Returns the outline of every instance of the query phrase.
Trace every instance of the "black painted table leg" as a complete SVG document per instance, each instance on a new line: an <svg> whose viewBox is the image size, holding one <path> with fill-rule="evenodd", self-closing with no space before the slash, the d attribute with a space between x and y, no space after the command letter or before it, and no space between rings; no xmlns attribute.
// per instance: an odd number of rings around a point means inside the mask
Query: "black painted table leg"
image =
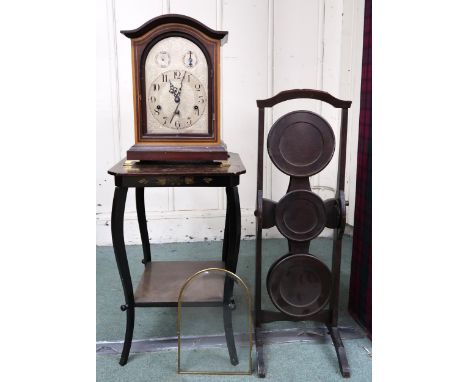
<svg viewBox="0 0 468 382"><path fill-rule="evenodd" d="M126 330L124 343L122 351L121 358L119 362L120 365L123 366L127 363L132 342L134 326L135 316L135 307L129 307L125 306L120 308L126 311Z"/></svg>
<svg viewBox="0 0 468 382"><path fill-rule="evenodd" d="M226 268L230 271L234 273L236 272L239 252L241 228L241 218L239 196L237 187L226 187L227 201L227 208L226 225L228 226L227 241Z"/></svg>
<svg viewBox="0 0 468 382"><path fill-rule="evenodd" d="M229 242L230 234L229 236L231 222L230 221L230 217L232 214L232 212L230 212L231 203L227 202L226 211L225 224L223 241L222 254L222 262L223 260L226 264L227 257L228 259L229 246ZM228 195L228 188L226 188L226 195Z"/></svg>
<svg viewBox="0 0 468 382"><path fill-rule="evenodd" d="M232 322L232 307L231 303L232 295L234 284L234 280L227 275L226 276L224 288L223 312L223 316L225 335L227 345L230 358L231 364L235 366L239 364L238 357L236 349L234 336Z"/></svg>
<svg viewBox="0 0 468 382"><path fill-rule="evenodd" d="M237 187L226 187L227 203L226 222L225 227L223 247L223 257L226 269L234 273L236 272L238 258L240 239L240 228L241 224L240 217L240 205ZM232 299L234 282L231 278L226 278L224 290L223 312L224 326L227 345L231 362L234 366L239 363L237 354L232 326L232 310L231 306L236 303Z"/></svg>
<svg viewBox="0 0 468 382"><path fill-rule="evenodd" d="M151 255L149 239L145 209L144 192L144 187L139 188L135 188L136 200L136 206L138 221L144 256L142 263L145 264L151 262Z"/></svg>
<svg viewBox="0 0 468 382"><path fill-rule="evenodd" d="M119 364L123 366L127 363L133 336L135 307L132 282L126 254L123 229L124 223L124 215L126 198L128 189L125 187L115 187L111 221L111 229L114 252L123 289L126 303L120 308L127 313L127 321L125 339L121 357Z"/></svg>

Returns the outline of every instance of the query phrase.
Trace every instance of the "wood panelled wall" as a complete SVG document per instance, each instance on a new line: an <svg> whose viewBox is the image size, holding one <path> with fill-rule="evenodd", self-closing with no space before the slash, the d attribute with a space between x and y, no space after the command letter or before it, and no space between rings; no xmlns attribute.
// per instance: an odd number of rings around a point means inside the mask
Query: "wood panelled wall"
<svg viewBox="0 0 468 382"><path fill-rule="evenodd" d="M97 159L96 167L97 195L97 245L111 245L110 218L114 182L106 170L123 157L133 142L133 112L130 43L119 31L136 28L152 17L167 13L179 13L194 17L212 28L229 31L228 43L222 48L222 136L230 151L239 152L246 166L247 174L242 176L239 189L242 212L242 239L253 238L256 173L257 131L257 115L256 100L269 97L283 90L295 88L309 88L322 89L342 98L352 100L348 144L347 198L351 201L348 211L348 224L353 224L361 60L362 52L363 0L167 0L102 0L97 3ZM221 240L224 224L225 199L224 190L210 189L147 189L146 197L148 225L151 242ZM297 109L307 109L322 113L338 134L339 116L332 108L318 102L295 100L279 106L267 113L267 127L286 112ZM274 168L268 158L265 162L265 189L268 197L277 200L286 192L288 178ZM313 190L326 199L334 194L337 162L335 157L327 168L312 180ZM127 203L125 232L127 243L139 243L133 190L130 189ZM275 228L265 232L266 237L280 237Z"/></svg>

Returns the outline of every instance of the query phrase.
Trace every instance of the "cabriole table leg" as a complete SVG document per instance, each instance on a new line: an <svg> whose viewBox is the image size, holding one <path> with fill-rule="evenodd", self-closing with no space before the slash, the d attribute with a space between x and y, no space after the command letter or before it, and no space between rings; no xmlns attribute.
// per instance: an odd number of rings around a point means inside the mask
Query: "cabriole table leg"
<svg viewBox="0 0 468 382"><path fill-rule="evenodd" d="M136 206L138 221L139 228L142 244L144 256L142 263L145 264L151 262L151 255L149 239L145 209L144 191L145 191L144 187L135 187L136 202Z"/></svg>
<svg viewBox="0 0 468 382"><path fill-rule="evenodd" d="M115 187L111 221L111 229L114 252L123 289L126 303L120 308L127 313L127 321L125 339L120 362L123 367L127 362L132 341L134 325L134 311L135 307L132 282L126 254L123 230L125 205L128 188L124 187Z"/></svg>
<svg viewBox="0 0 468 382"><path fill-rule="evenodd" d="M223 247L223 260L225 263L225 268L231 272L236 273L240 239L240 207L237 187L226 187L227 202L226 219ZM224 326L227 345L232 366L239 363L237 354L232 326L232 306L236 304L232 299L232 293L234 285L234 280L226 279L224 291L223 312Z"/></svg>

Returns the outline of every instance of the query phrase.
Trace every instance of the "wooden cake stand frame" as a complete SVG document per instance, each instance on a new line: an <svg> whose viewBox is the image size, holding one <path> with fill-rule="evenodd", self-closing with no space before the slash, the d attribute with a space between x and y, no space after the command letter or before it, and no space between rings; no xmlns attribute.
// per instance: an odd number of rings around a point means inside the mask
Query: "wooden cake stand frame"
<svg viewBox="0 0 468 382"><path fill-rule="evenodd" d="M342 376L350 378L350 370L344 346L339 333L338 320L341 256L342 241L346 220L346 203L344 194L348 111L351 105L351 101L340 100L323 91L304 89L282 91L270 99L256 100L259 111L258 128L258 155L256 209L256 246L254 307L255 323L255 340L257 356L257 375L262 378L266 375L261 328L262 324L277 321L314 321L324 323L327 327L335 348ZM314 232L309 237L301 238L299 229L295 237L293 232L289 235L281 229L277 208L281 204L263 197L263 173L265 109L285 101L300 98L306 98L322 101L341 109L341 121L336 194L334 198L317 202L322 212L317 220L321 220L323 226L334 229L331 273L327 271L327 281L331 287L327 289L322 286L321 290L328 290L327 299L316 311L312 310L310 314L288 314L283 311L271 311L262 309L261 293L262 267L262 230L276 225L282 234L288 238L289 255L308 254L311 239L320 233ZM321 155L325 152L327 158L320 168L305 173L295 172L285 160L283 167L274 162L279 169L291 176L287 195L298 190L311 192L309 176L319 172L326 166L334 151L334 138L332 130L330 138L324 135L324 145L318 148L310 147ZM282 152L290 152L296 158L302 160L308 149L304 144L304 139L309 139L309 142L316 142L311 135L310 129L304 128L307 124L297 127L298 134L291 132L287 140L283 139L281 148ZM319 116L313 115L310 122L315 134L330 134L330 128L320 129L319 122L329 124ZM289 218L298 226L311 224L303 221L312 219L309 213L290 213ZM294 146L306 148L305 153L294 152ZM270 146L269 136L268 151L273 160L274 148ZM275 127L276 131L285 131L284 124ZM304 285L300 292L309 293L310 289ZM294 122L288 121L286 128ZM328 146L331 141L333 145L332 149Z"/></svg>

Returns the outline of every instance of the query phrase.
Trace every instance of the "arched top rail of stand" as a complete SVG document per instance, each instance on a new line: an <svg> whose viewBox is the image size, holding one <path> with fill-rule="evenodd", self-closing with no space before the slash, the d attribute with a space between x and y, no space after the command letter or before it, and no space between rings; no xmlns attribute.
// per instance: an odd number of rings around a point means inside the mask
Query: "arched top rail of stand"
<svg viewBox="0 0 468 382"><path fill-rule="evenodd" d="M337 108L349 109L352 102L350 101L341 100L324 91L309 89L294 89L292 90L283 91L270 98L262 100L257 100L257 105L259 108L272 107L277 104L286 101L294 99L304 98L313 99L325 102Z"/></svg>

